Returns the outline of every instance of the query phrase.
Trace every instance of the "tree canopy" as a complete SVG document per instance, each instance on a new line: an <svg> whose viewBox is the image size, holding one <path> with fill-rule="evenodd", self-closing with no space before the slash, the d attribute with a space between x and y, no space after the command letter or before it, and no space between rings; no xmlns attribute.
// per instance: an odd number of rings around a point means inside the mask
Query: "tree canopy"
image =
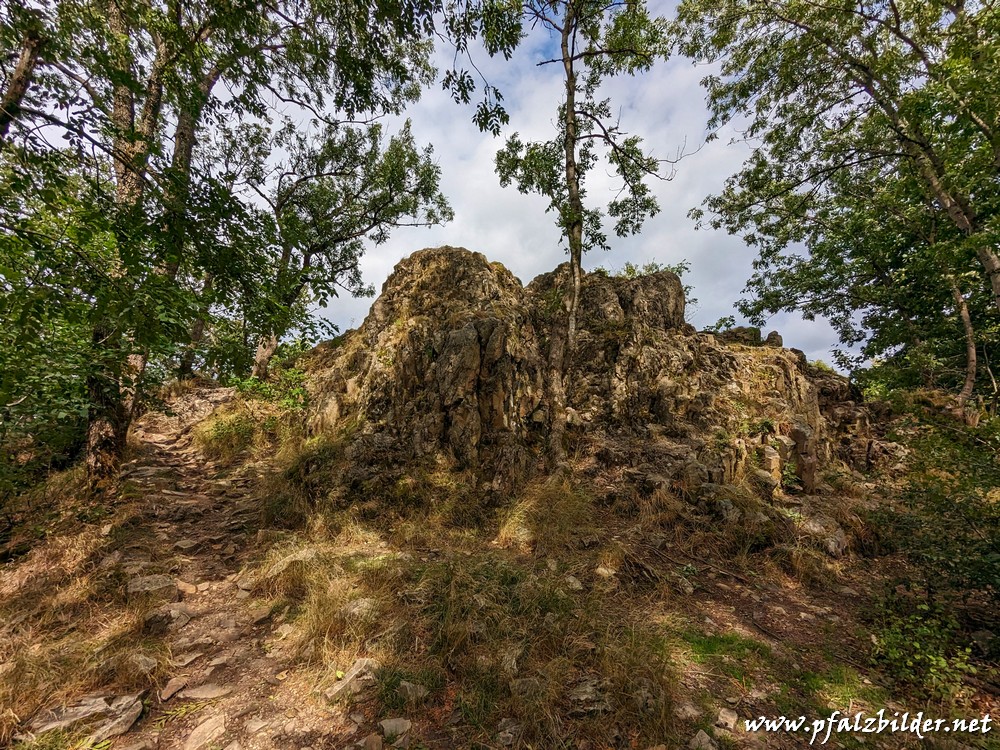
<svg viewBox="0 0 1000 750"><path fill-rule="evenodd" d="M1000 159L998 14L990 3L861 1L828 5L811 1L684 0L677 10L678 47L691 57L716 63L718 72L705 78L713 129L734 122L754 148L742 170L728 180L723 191L707 200L711 224L742 235L760 250L744 311L754 316L785 309L830 316L846 342L854 342L873 333L865 353L881 354L905 344L923 346L948 317L959 320L955 288L977 314L979 330L994 329L1000 302L1000 260L997 253ZM981 303L985 296L995 309L988 313ZM952 328L947 336L961 340L963 333Z"/></svg>
<svg viewBox="0 0 1000 750"><path fill-rule="evenodd" d="M439 174L429 151L418 147L408 129L388 137L373 118L400 113L434 77L429 58L436 15L446 10L442 3L411 0L278 2L269 4L115 0L29 3L16 0L0 10L0 165L5 175L0 193L0 263L4 318L16 323L3 341L4 373L0 406L28 416L11 419L29 436L48 420L71 412L86 425L87 462L94 480L112 475L129 424L150 383L175 366L190 371L215 322L232 333L235 311L244 349L302 322L305 302L322 303L338 290L366 292L356 269L364 241L382 242L393 225L446 221L451 214L438 189ZM46 412L44 388L25 389L25 372L46 372L54 346L72 348L54 370L73 383L65 402ZM446 9L455 16L474 13L475 5L460 3Z"/></svg>

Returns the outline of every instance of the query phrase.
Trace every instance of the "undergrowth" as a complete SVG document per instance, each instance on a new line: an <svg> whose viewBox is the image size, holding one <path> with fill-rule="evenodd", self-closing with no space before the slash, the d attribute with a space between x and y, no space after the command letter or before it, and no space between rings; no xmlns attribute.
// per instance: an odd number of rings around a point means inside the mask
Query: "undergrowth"
<svg viewBox="0 0 1000 750"><path fill-rule="evenodd" d="M979 672L994 681L1000 672L1000 638L975 639L974 633L997 633L1000 628L1000 428L1000 419L986 420L976 426L963 425L918 399L897 399L896 408L902 412L890 437L908 446L907 469L896 502L874 511L872 522L880 531L880 544L899 554L907 563L906 571L897 577L873 619L876 640L871 658L896 683L929 699L946 702L960 701L969 691L969 677Z"/></svg>
<svg viewBox="0 0 1000 750"><path fill-rule="evenodd" d="M302 438L304 414L308 401L304 383L305 374L296 369L277 369L274 381L262 381L253 377L235 382L237 396L227 405L219 409L195 429L196 442L207 457L228 466L249 455L258 457L273 454L280 449L296 450Z"/></svg>

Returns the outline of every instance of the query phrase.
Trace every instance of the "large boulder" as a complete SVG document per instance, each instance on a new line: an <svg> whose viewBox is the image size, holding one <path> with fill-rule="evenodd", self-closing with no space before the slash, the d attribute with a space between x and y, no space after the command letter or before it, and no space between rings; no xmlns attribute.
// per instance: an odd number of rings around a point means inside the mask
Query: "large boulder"
<svg viewBox="0 0 1000 750"><path fill-rule="evenodd" d="M351 414L364 419L364 434L356 453L359 460L396 459L402 461L442 452L460 467L474 467L492 472L500 485L526 474L531 460L526 449L538 427L544 387L539 345L519 280L500 264L490 262L481 254L444 246L415 253L397 265L361 328L349 334L313 383L321 406L312 423L315 430L333 429Z"/></svg>
<svg viewBox="0 0 1000 750"><path fill-rule="evenodd" d="M541 466L553 413L548 382L550 345L565 335L569 267L565 264L524 286L504 266L463 248L443 247L416 252L396 265L362 327L314 350L309 361L313 432L340 435L347 443L344 483L355 483L428 459L475 473L486 488L507 492L529 479ZM697 333L684 320L684 295L678 276L665 272L629 279L594 273L583 276L576 347L565 363L567 420L577 456L589 456L597 490L611 473L642 488L677 488L690 496L702 482L725 484L754 474L763 445L773 449L781 463L768 469L775 476L788 464L809 492L819 483L818 468L831 461L865 454L868 422L845 378L809 367L800 353L773 346L733 346L708 333Z"/></svg>

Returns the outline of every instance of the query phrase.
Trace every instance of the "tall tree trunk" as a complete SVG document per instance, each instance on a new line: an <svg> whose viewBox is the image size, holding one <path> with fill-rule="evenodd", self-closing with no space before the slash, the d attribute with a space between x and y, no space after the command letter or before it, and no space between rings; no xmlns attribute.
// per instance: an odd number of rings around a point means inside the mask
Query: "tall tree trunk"
<svg viewBox="0 0 1000 750"><path fill-rule="evenodd" d="M277 336L271 334L262 337L258 344L251 373L251 376L263 380L267 378L268 374L268 370L270 362L277 350L279 342Z"/></svg>
<svg viewBox="0 0 1000 750"><path fill-rule="evenodd" d="M1000 311L1000 257L993 249L986 247L981 247L977 252L977 256L986 271L987 275L989 279L994 302L999 313Z"/></svg>
<svg viewBox="0 0 1000 750"><path fill-rule="evenodd" d="M962 324L966 342L966 371L965 382L957 398L958 408L964 412L964 408L974 390L977 372L977 349L975 337L975 333L966 299L954 278L949 279L952 295Z"/></svg>
<svg viewBox="0 0 1000 750"><path fill-rule="evenodd" d="M10 125L17 116L21 103L28 91L33 74L37 66L43 42L41 35L36 29L31 29L25 35L22 45L21 53L10 79L7 89L0 100L0 147L2 147L7 139Z"/></svg>
<svg viewBox="0 0 1000 750"><path fill-rule="evenodd" d="M114 131L114 166L116 177L116 199L118 210L123 214L138 213L144 190L150 146L159 123L168 50L158 43L143 92L144 99L138 125L136 121L136 98L134 88L129 81L135 66L129 46L132 31L118 0L108 0L106 7L108 26L116 38L116 44L111 52L112 63L122 77L113 85L111 120ZM86 451L88 479L92 489L106 485L116 472L121 453L125 448L128 430L139 404L141 382L146 364L146 354L134 352L126 356L119 370L117 364L103 367L88 378L88 391L91 400ZM134 331L122 330L116 321L99 320L94 329L95 349L124 354L125 344L134 340ZM122 245L136 240L127 234L117 238Z"/></svg>
<svg viewBox="0 0 1000 750"><path fill-rule="evenodd" d="M89 403L86 442L86 466L89 484L92 490L102 490L117 473L119 460L126 443L128 423L119 379L107 365L96 368L88 374L86 382ZM98 325L93 331L92 346L95 360L109 360L108 349L114 347L119 333L113 329Z"/></svg>
<svg viewBox="0 0 1000 750"><path fill-rule="evenodd" d="M548 459L553 469L566 460L565 441L568 402L567 385L576 343L577 323L582 271L583 211L577 160L576 99L576 74L572 57L576 23L574 5L567 2L561 33L561 50L564 69L565 92L563 157L567 194L565 229L570 255L570 277L568 281L568 299L565 335L558 328L558 322L554 322L550 336L548 394L551 408Z"/></svg>
<svg viewBox="0 0 1000 750"><path fill-rule="evenodd" d="M583 209L577 160L576 75L573 58L574 50L576 20L574 16L575 9L571 1L567 3L561 36L561 50L564 68L566 99L564 117L564 162L568 199L566 231L570 254L570 268L571 272L566 347L571 359L575 349L577 321L582 273Z"/></svg>
<svg viewBox="0 0 1000 750"><path fill-rule="evenodd" d="M559 330L558 323L554 321L550 338L549 361L548 395L551 408L548 453L550 468L554 470L565 461L566 452L564 443L567 424L567 408L565 388L565 372L566 338L563 331Z"/></svg>
<svg viewBox="0 0 1000 750"><path fill-rule="evenodd" d="M213 274L207 273L201 292L202 301L198 317L192 322L190 332L190 341L183 354L178 369L178 379L190 378L193 374L193 366L197 347L203 341L210 309L210 294L213 287L214 278Z"/></svg>
<svg viewBox="0 0 1000 750"><path fill-rule="evenodd" d="M192 100L179 111L174 133L171 169L172 185L168 188L165 200L170 212L170 232L163 270L164 275L171 279L175 278L180 268L187 231L186 210L189 199L190 177L194 149L197 141L197 130L206 104L222 72L218 66L213 66L201 79Z"/></svg>

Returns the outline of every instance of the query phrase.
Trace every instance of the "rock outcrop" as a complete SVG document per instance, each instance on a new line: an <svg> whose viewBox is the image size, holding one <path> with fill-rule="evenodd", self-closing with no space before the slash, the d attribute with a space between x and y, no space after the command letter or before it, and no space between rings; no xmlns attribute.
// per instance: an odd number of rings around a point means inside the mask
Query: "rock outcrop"
<svg viewBox="0 0 1000 750"><path fill-rule="evenodd" d="M841 461L849 463L870 460L868 415L845 378L810 367L801 353L777 347L777 337L723 340L685 324L682 284L673 273L662 272L629 280L592 272L583 279L577 348L567 363L567 423L579 470L593 473L596 492L619 493L624 483L647 490L666 488L692 498L702 485L752 481L766 473L777 483L793 475L808 493L821 484L820 468ZM542 468L552 409L547 397L548 347L565 327L565 265L523 286L504 266L461 248L444 247L417 252L397 264L362 327L318 348L311 354L312 432L342 435L348 460L345 482L362 482L380 472L432 459L475 472L484 488L507 492L516 489Z"/></svg>

